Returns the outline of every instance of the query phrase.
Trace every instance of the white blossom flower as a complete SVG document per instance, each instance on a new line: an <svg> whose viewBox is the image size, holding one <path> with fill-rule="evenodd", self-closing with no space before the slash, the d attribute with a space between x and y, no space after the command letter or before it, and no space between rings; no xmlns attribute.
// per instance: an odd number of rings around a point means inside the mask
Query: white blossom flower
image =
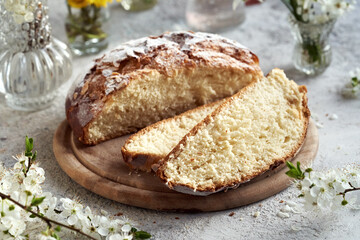
<svg viewBox="0 0 360 240"><path fill-rule="evenodd" d="M123 231L121 232L128 233L129 233L131 229L131 226L128 224L124 224L121 229Z"/></svg>
<svg viewBox="0 0 360 240"><path fill-rule="evenodd" d="M353 98L357 97L360 93L360 68L356 68L356 69L349 72L350 81L348 80L346 81L348 81L343 88L342 90L341 88L341 93L344 97L349 98Z"/></svg>
<svg viewBox="0 0 360 240"><path fill-rule="evenodd" d="M114 234L110 236L107 238L105 239L110 240L122 240L123 239L121 235L119 233L115 233L117 234Z"/></svg>
<svg viewBox="0 0 360 240"><path fill-rule="evenodd" d="M8 231L12 236L17 237L21 235L24 231L26 227L26 226L25 222L12 216L9 216L5 215L5 217L1 218L1 223Z"/></svg>
<svg viewBox="0 0 360 240"><path fill-rule="evenodd" d="M301 18L304 22L317 23L323 23L332 19L335 19L341 16L345 13L353 9L355 4L355 0L298 0L289 4L293 6L294 15L301 16Z"/></svg>
<svg viewBox="0 0 360 240"><path fill-rule="evenodd" d="M47 217L51 219L55 218L60 214L57 214L55 210L57 203L57 198L52 196L52 194L48 192L46 192L41 195L45 197L45 198L42 204L39 205L39 208L42 213Z"/></svg>
<svg viewBox="0 0 360 240"><path fill-rule="evenodd" d="M83 206L79 203L67 198L63 198L59 200L63 203L62 205L64 209L62 213L61 212L62 217L67 218L67 223L70 225L74 225L78 222L79 218L83 218L82 209L83 211Z"/></svg>
<svg viewBox="0 0 360 240"><path fill-rule="evenodd" d="M100 239L101 239L101 237L97 231L98 225L99 227L99 222L101 217L99 216L93 216L93 218L83 218L83 221L81 221L81 230L85 233L95 238Z"/></svg>
<svg viewBox="0 0 360 240"><path fill-rule="evenodd" d="M42 189L36 177L32 176L27 176L29 177L24 178L23 182L24 190L26 190L32 192L32 193L37 195L41 194L41 189Z"/></svg>
<svg viewBox="0 0 360 240"><path fill-rule="evenodd" d="M101 236L105 236L109 235L110 231L110 229L112 229L111 223L109 219L103 216L101 216L99 220L99 228L98 226L97 231Z"/></svg>
<svg viewBox="0 0 360 240"><path fill-rule="evenodd" d="M110 237L106 239L109 240L131 240L133 237L134 236L122 233L120 234L121 233L116 233L116 234L109 236Z"/></svg>
<svg viewBox="0 0 360 240"><path fill-rule="evenodd" d="M39 234L37 237L38 240L56 240L56 238L49 236L47 236L43 234Z"/></svg>

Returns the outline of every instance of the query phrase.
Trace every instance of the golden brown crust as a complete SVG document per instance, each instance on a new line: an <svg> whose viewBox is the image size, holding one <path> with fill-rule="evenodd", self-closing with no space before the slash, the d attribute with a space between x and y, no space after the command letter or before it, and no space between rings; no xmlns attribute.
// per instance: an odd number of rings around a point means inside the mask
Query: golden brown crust
<svg viewBox="0 0 360 240"><path fill-rule="evenodd" d="M305 139L309 122L310 116L310 110L308 109L307 102L308 100L306 95L307 91L306 86L298 86L299 91L304 94L302 99L304 126L300 139L298 143L288 155L282 158L278 159L274 159L273 163L265 169L260 170L257 172L242 179L230 181L225 184L221 184L215 185L211 187L199 188L194 191L193 187L188 184L177 184L167 181L167 177L165 176L164 171L166 167L165 164L169 159L171 155L176 157L180 154L182 145L184 145L189 137L194 135L201 129L210 123L212 118L218 114L221 110L232 103L236 98L241 98L242 94L255 85L257 81L254 81L242 89L236 94L220 105L214 112L209 115L192 129L167 156L158 163L158 167L156 173L160 180L166 184L169 188L185 193L197 195L204 196L226 189L233 188L237 188L239 184L244 183L265 172L270 169L274 168L296 156L300 149Z"/></svg>
<svg viewBox="0 0 360 240"><path fill-rule="evenodd" d="M206 108L211 108L226 100L219 100L219 101L201 106L194 109L189 110L183 113L172 118L165 119L149 126L142 129L135 134L131 135L126 141L124 145L121 149L123 159L128 166L132 169L136 169L149 172L152 170L151 167L152 165L157 163L160 160L166 156L147 153L139 153L130 151L126 146L132 141L136 141L137 138L156 128L160 125L165 124L170 121L175 121L187 115L191 115L197 111L201 111Z"/></svg>
<svg viewBox="0 0 360 240"><path fill-rule="evenodd" d="M262 73L259 65L259 61L256 55L246 48L235 42L217 35L201 33L185 32L164 33L163 35L135 40L124 44L100 58L95 60L95 64L86 75L82 82L77 86L73 92L69 92L66 102L66 113L67 119L76 137L82 142L86 144L97 144L86 139L87 128L92 121L97 117L112 94L126 89L130 82L138 79L154 70L168 76L172 75L179 69L189 69L201 66L223 69L240 69L245 73L252 73L254 76L261 77Z"/></svg>

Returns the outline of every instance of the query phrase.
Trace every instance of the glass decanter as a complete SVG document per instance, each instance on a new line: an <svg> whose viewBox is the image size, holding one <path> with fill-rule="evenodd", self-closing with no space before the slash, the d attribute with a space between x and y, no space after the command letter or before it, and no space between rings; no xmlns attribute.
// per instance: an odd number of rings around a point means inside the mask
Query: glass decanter
<svg viewBox="0 0 360 240"><path fill-rule="evenodd" d="M0 28L0 92L5 94L6 103L11 107L18 110L31 111L42 109L48 107L56 97L59 89L62 84L70 78L72 71L72 61L71 53L67 45L56 39L51 36L51 28L48 18L48 8L46 0L23 0L19 2L25 6L25 15L20 15L12 1L7 0L0 2L0 17L1 21Z"/></svg>

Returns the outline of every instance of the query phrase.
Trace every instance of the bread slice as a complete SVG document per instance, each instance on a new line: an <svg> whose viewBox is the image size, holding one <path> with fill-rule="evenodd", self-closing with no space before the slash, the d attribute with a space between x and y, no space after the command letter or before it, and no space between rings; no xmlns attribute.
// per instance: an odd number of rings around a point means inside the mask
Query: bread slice
<svg viewBox="0 0 360 240"><path fill-rule="evenodd" d="M260 68L257 56L248 49L238 43L214 34L186 32L171 32L159 36L143 38L125 43L97 60L84 78L74 89L70 90L66 102L66 109L67 119L76 137L85 144L96 144L109 139L131 133L166 118L172 117L193 108L231 96L255 79L261 78L263 74Z"/></svg>
<svg viewBox="0 0 360 240"><path fill-rule="evenodd" d="M170 152L190 130L208 115L214 111L224 100L221 100L213 103L204 105L188 111L175 117L163 120L147 127L132 135L125 143L121 150L122 151L123 159L130 168L150 172L152 165L168 155Z"/></svg>
<svg viewBox="0 0 360 240"><path fill-rule="evenodd" d="M197 195L206 195L220 191L227 188L233 188L263 173L272 167L278 165L295 156L305 139L310 113L307 106L306 86L298 86L295 82L288 80L283 71L275 68L266 77L252 83L218 107L215 111L194 127L161 162L156 174L172 189L185 193Z"/></svg>

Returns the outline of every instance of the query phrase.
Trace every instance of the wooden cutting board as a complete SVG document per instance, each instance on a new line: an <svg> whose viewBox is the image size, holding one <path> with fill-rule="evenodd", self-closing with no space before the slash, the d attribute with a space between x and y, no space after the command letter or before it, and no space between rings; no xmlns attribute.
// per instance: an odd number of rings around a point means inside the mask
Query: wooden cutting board
<svg viewBox="0 0 360 240"><path fill-rule="evenodd" d="M226 192L221 192L204 197L182 194L169 189L156 177L154 173L137 172L131 172L122 159L121 148L125 142L129 135L121 137L93 146L87 146L82 144L74 138L70 126L64 120L58 128L54 136L53 143L53 148L56 159L63 170L76 182L87 189L104 197L126 204L149 209L193 212L206 211L215 211L233 208L256 202L269 197L287 188L291 183L291 179L284 174L287 170L283 164L275 169L269 171L234 190L229 190ZM309 165L315 158L318 148L318 134L314 123L311 119L309 126L306 139L298 155L292 160L295 165L298 160L304 166Z"/></svg>

